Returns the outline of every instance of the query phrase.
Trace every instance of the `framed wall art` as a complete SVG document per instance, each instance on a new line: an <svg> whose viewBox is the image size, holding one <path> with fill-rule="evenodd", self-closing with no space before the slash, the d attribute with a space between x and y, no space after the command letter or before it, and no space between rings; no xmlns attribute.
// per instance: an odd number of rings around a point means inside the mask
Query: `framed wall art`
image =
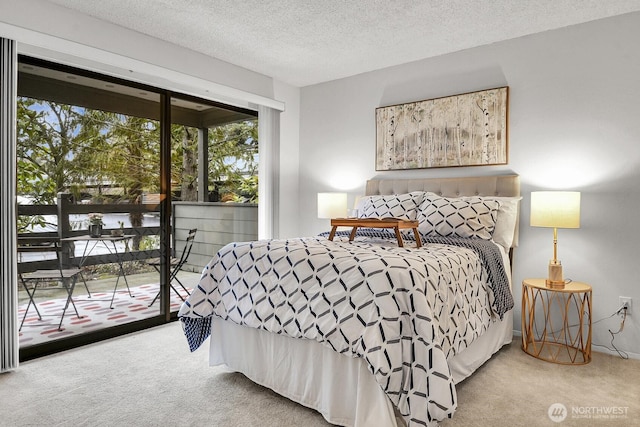
<svg viewBox="0 0 640 427"><path fill-rule="evenodd" d="M508 164L508 139L507 130L508 108L508 86L398 105L376 108L376 171L428 168L491 165Z"/></svg>

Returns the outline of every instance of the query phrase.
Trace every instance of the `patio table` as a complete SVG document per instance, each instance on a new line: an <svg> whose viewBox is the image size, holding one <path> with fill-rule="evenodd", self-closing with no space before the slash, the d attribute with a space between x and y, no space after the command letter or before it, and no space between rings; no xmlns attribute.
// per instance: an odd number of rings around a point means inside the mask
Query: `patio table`
<svg viewBox="0 0 640 427"><path fill-rule="evenodd" d="M130 298L136 298L131 292L123 266L123 260L121 254L117 248L116 243L129 240L136 236L130 234L115 236L110 234L102 235L98 237L95 237L88 235L80 235L59 239L63 242L65 241L69 242L86 241L83 252L77 267L82 267L87 259L91 254L95 247L100 243L107 249L110 254L115 254L117 258L116 264L117 262L119 269L110 304L110 308L113 309L113 303L117 289L120 277L124 279ZM89 243L93 243L92 247Z"/></svg>

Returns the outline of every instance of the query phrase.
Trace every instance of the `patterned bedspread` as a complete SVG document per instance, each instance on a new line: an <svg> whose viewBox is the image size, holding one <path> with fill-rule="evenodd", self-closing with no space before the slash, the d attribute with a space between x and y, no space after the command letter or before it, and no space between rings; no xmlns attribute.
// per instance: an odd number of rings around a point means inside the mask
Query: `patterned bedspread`
<svg viewBox="0 0 640 427"><path fill-rule="evenodd" d="M404 417L408 425L435 425L437 421L451 416L456 409L456 393L446 359L462 350L487 328L492 319L510 309L508 299L512 297L505 277L488 279L490 269L474 249L430 243L418 249L366 241L329 241L322 237L229 244L219 251L204 270L200 282L179 312L191 349L195 351L209 335L211 315L239 324L293 337L315 340L346 356L363 358L379 384ZM504 287L498 282L506 282L506 296Z"/></svg>

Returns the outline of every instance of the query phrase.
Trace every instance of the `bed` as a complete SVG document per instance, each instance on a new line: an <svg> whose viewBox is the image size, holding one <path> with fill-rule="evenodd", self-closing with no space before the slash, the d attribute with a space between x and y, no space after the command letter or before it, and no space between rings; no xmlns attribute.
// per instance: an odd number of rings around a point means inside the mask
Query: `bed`
<svg viewBox="0 0 640 427"><path fill-rule="evenodd" d="M366 186L366 195L359 205L360 216L418 219L424 247L412 249L410 233L404 236L406 247L400 248L380 230L362 230L353 242L348 242L348 232L329 243L325 235L310 238L227 244L203 271L200 283L178 313L192 350L201 345L210 334L210 366L224 365L294 401L317 410L332 424L351 426L434 425L452 416L456 408L455 385L470 375L512 338L511 260L513 248L517 246L520 188L517 174L467 178L369 180ZM493 254L483 258L476 254L483 251ZM291 281L297 284L296 290L285 284ZM482 245L482 251L469 245Z"/></svg>

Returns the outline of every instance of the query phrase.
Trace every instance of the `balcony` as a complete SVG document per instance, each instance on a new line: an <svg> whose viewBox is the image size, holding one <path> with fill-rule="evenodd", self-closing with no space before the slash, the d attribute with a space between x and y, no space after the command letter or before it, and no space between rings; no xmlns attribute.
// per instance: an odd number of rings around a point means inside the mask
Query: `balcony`
<svg viewBox="0 0 640 427"><path fill-rule="evenodd" d="M160 313L159 300L153 301L159 290L159 273L145 261L159 255L159 245L149 245L149 241L158 242L159 229L157 221L149 220L145 227L122 227L125 236L139 236L144 244L135 249L123 239L109 247L110 241L89 240L73 240L88 233L86 228L70 227L70 218L86 215L90 212L103 213L105 220L104 236L110 236L111 230L108 225L115 222L106 218L136 212L143 212L153 218L159 214L158 204L81 205L73 203L72 199L61 195L56 206L19 205L19 215L54 215L57 226L56 230L29 234L47 235L61 239L63 243L63 262L70 266L81 266L84 280L78 280L73 293L73 301L78 311L78 317L72 305L67 309L60 330L58 326L67 295L65 288L58 284L38 289L35 299L42 318L31 306L20 331L20 347L29 346L156 316ZM189 229L198 228L192 250L186 263L178 274L178 280L190 291L197 285L203 268L217 251L227 243L257 239L257 204L182 202L174 202L172 206L172 246L179 255L184 247L184 240ZM55 259L23 259L17 268L22 273L54 263ZM19 284L19 323L23 318L30 298ZM177 293L170 289L170 312L177 312L183 301ZM187 296L180 286L174 286L183 298Z"/></svg>

